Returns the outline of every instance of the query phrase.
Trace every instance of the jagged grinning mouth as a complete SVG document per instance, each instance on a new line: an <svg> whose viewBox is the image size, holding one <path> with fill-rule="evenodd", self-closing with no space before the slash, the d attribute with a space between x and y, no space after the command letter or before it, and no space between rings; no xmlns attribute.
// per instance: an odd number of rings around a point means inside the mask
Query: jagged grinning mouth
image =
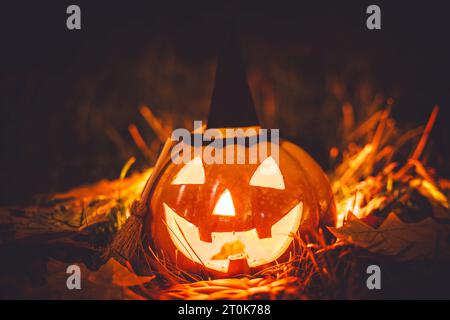
<svg viewBox="0 0 450 320"><path fill-rule="evenodd" d="M226 259L212 259L216 254L220 252L223 246L236 241L240 241L245 246L245 254L249 267L256 267L276 260L285 252L293 240L293 236L297 231L299 227L303 211L303 202L299 202L287 215L271 226L271 237L260 239L257 234L256 229L238 232L212 232L212 242L207 242L200 239L199 228L179 215L164 202L165 216L170 236L176 247L183 255L193 261L203 265L207 268L222 272L227 272L231 255Z"/></svg>

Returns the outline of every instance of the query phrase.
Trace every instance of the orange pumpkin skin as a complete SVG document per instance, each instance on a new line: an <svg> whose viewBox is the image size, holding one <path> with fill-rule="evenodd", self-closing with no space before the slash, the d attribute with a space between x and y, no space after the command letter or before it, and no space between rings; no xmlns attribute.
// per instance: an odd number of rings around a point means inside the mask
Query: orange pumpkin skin
<svg viewBox="0 0 450 320"><path fill-rule="evenodd" d="M334 225L336 218L336 210L330 185L325 174L317 163L301 148L287 141L281 141L279 151L279 168L284 181L284 189L279 189L250 185L251 179L261 162L254 164L203 164L205 178L203 184L172 184L184 165L172 163L169 159L154 185L147 204L150 211L144 222L143 241L146 252L158 255L168 268L176 268L193 274L205 274L217 278L238 274L255 272L274 263L286 261L296 249L292 236L288 246L275 259L266 261L259 256L259 263L250 259L247 252L252 243L244 243L247 247L243 249L237 242L218 247L205 256L205 251L216 243L211 239L217 235L234 233L247 235L251 230L255 231L259 239L263 239L271 245L277 242L271 236L271 228L297 206L301 204L302 208L301 219L298 226L293 233L305 239L313 237L317 232L319 225ZM182 221L191 227L197 227L202 246L185 249L180 247L177 237L186 237L182 227L176 236L171 230L177 226L173 221ZM227 190L231 196L235 211L235 216L225 216L212 214L219 201ZM221 269L214 264L226 261L227 248L233 254L228 257L228 268ZM200 243L198 239L191 241L181 243L189 247L194 243ZM176 214L177 218L172 220L167 208L172 214ZM205 257L210 257L210 264L205 264ZM236 244L239 248L234 252L232 246ZM168 219L172 221L170 227Z"/></svg>

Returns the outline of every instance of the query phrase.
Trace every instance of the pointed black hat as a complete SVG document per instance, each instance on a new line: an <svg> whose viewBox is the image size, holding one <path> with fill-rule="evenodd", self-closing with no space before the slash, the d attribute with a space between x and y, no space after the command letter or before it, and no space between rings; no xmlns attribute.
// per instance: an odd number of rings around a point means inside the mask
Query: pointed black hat
<svg viewBox="0 0 450 320"><path fill-rule="evenodd" d="M207 128L231 128L253 126L258 126L259 123L254 103L251 95L243 62L240 53L239 42L235 28L228 25L224 37L222 45L219 49L216 71L215 81L208 119Z"/></svg>

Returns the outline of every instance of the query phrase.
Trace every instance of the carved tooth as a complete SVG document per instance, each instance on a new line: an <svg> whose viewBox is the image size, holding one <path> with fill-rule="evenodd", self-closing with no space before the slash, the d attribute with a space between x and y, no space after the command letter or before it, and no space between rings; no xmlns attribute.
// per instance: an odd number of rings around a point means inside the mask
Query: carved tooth
<svg viewBox="0 0 450 320"><path fill-rule="evenodd" d="M238 275L249 274L250 272L250 268L248 264L247 258L248 258L246 254L237 254L228 257L229 262L228 269L227 273L230 275Z"/></svg>
<svg viewBox="0 0 450 320"><path fill-rule="evenodd" d="M205 242L212 243L212 236L211 232L208 231L203 228L199 228L199 236L200 240Z"/></svg>
<svg viewBox="0 0 450 320"><path fill-rule="evenodd" d="M271 226L258 226L256 229L257 234L259 239L269 238L272 237L271 228Z"/></svg>

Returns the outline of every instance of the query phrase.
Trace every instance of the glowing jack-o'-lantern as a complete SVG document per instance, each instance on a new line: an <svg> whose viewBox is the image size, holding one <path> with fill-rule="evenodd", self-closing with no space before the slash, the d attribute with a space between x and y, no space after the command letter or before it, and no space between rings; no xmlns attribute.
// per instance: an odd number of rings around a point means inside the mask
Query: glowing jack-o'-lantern
<svg viewBox="0 0 450 320"><path fill-rule="evenodd" d="M207 272L215 276L248 273L264 267L272 263L286 261L297 249L293 240L296 235L304 238L317 232L319 224L332 224L335 218L335 209L330 185L325 175L313 159L299 147L287 141L258 140L244 143L224 143L224 155L233 149L236 157L239 152L258 154L256 161L242 164L235 160L232 164L206 163L202 157L192 157L188 163L172 162L170 157L160 158L148 188L148 195L144 199L148 213L145 217L143 227L143 246L148 254L157 255L166 266L170 263L183 271L198 273ZM207 124L209 128L219 129L230 128L260 128L236 42L232 37L222 49L218 64L212 102ZM262 155L254 149L265 148L271 152ZM279 150L274 155L271 150ZM226 135L222 139L230 140Z"/></svg>
<svg viewBox="0 0 450 320"><path fill-rule="evenodd" d="M286 260L295 249L293 237L315 233L320 222L333 221L334 209L331 191L326 177L318 165L303 150L289 142L283 141L279 144L279 163L270 155L254 164L206 164L199 156L184 164L168 163L155 186L149 205L152 214L145 227L152 243L174 264L186 271L195 272L206 270L216 275L225 274L247 273L274 262ZM226 153L229 148L237 149L242 148L249 152L258 147L259 143L250 146L236 145L228 145L224 147Z"/></svg>

